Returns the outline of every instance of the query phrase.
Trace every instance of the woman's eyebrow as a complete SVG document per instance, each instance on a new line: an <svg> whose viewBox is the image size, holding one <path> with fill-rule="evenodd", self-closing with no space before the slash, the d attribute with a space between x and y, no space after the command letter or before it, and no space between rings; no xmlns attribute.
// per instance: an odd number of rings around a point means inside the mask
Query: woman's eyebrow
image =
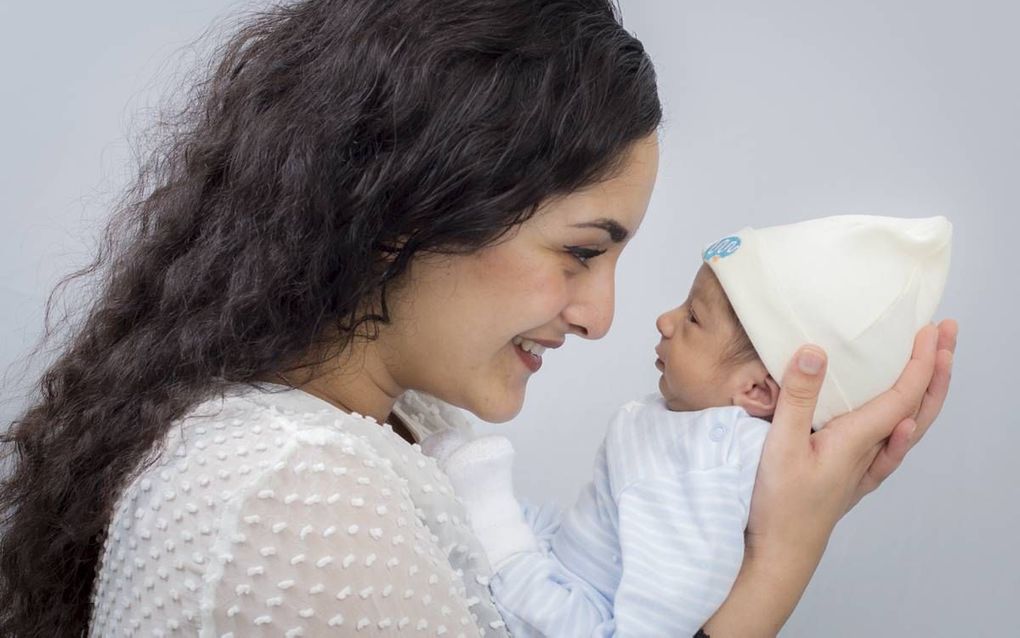
<svg viewBox="0 0 1020 638"><path fill-rule="evenodd" d="M629 234L628 230L614 220L607 218L602 218L594 221L574 224L575 227L584 228L592 227L601 229L607 232L614 243L619 243L625 240Z"/></svg>

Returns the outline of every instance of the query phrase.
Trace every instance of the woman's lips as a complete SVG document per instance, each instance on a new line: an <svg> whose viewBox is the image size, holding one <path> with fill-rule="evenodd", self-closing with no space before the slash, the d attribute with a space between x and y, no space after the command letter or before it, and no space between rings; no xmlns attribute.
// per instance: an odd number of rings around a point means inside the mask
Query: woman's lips
<svg viewBox="0 0 1020 638"><path fill-rule="evenodd" d="M665 365L664 367L664 362L660 359L657 358L655 362L655 367L661 371L664 371Z"/></svg>
<svg viewBox="0 0 1020 638"><path fill-rule="evenodd" d="M519 357L529 371L533 373L538 371L542 365L542 354L548 349L556 349L562 346L564 342L564 338L554 339L543 339L521 336L517 336L512 340L512 344Z"/></svg>
<svg viewBox="0 0 1020 638"><path fill-rule="evenodd" d="M542 357L523 350L519 345L513 345L513 348L521 360L531 373L535 373L542 367Z"/></svg>

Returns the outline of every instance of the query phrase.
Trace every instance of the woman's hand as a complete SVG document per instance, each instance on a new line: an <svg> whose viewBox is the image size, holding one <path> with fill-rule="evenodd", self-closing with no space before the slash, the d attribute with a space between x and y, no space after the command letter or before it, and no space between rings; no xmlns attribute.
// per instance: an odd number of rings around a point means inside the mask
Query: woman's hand
<svg viewBox="0 0 1020 638"><path fill-rule="evenodd" d="M802 348L786 371L772 428L766 440L753 496L748 527L748 552L803 551L806 545L821 552L836 522L866 494L873 490L899 466L910 447L928 430L941 408L948 389L953 350L957 331L955 322L947 320L938 328L928 325L917 334L911 359L893 388L858 409L831 421L820 431L811 433L811 420L825 371L825 354L812 345Z"/></svg>
<svg viewBox="0 0 1020 638"><path fill-rule="evenodd" d="M862 497L876 488L899 466L907 452L922 438L940 412L948 392L958 331L957 323L952 319L942 321L938 327L938 337L934 373L922 399L920 408L913 416L900 422L888 439L879 444L877 455L863 478L859 484L851 507L857 503Z"/></svg>
<svg viewBox="0 0 1020 638"><path fill-rule="evenodd" d="M815 346L802 347L785 373L778 405L764 448L751 501L744 564L729 597L704 628L712 636L775 636L797 604L820 559L835 525L866 493L873 491L899 466L908 450L924 435L940 411L948 390L958 326L948 319L937 327L928 325L918 333L910 361L892 389L854 411L830 421L822 430L812 433L811 422L825 371L825 354Z"/></svg>

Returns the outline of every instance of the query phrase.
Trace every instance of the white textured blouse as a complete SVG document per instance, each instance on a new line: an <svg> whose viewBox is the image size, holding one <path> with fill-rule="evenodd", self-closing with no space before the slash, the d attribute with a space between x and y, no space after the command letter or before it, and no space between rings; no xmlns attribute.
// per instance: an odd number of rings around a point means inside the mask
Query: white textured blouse
<svg viewBox="0 0 1020 638"><path fill-rule="evenodd" d="M171 427L160 450L153 453L119 495L107 533L94 588L90 636L194 636L224 638L271 636L507 636L506 630L491 600L487 586L491 570L445 475L414 446L371 418L348 414L305 392L265 383L263 390L241 385L196 407ZM409 392L396 411L416 434L445 427L468 427L464 418L451 409Z"/></svg>

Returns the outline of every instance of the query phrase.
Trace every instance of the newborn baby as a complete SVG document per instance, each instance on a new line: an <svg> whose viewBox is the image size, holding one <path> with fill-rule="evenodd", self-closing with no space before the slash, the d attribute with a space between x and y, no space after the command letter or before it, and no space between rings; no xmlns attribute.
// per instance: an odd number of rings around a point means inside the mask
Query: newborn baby
<svg viewBox="0 0 1020 638"><path fill-rule="evenodd" d="M800 344L811 342L826 348L829 364L814 420L816 428L889 388L909 358L914 333L932 318L944 285L948 267L951 227L944 218L912 220L865 216L841 216L758 230L748 228L708 246L685 303L659 317L656 367L662 372L658 394L624 405L613 418L595 464L594 478L562 519L548 517L548 510L522 509L513 495L511 471L513 449L504 437L490 436L468 441L452 431L425 439L422 447L436 458L465 504L494 571L490 589L513 636L693 636L726 598L741 566L751 496L764 440L777 402L782 370Z"/></svg>

